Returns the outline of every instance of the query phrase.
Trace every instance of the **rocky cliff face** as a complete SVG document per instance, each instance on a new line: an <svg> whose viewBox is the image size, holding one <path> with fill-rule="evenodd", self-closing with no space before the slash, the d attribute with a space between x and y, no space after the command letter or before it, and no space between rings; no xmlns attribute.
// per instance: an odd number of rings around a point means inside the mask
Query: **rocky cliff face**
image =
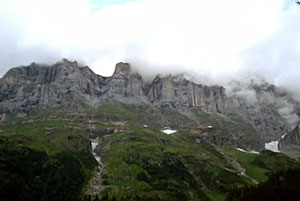
<svg viewBox="0 0 300 201"><path fill-rule="evenodd" d="M161 106L166 105L174 107L181 107L190 108L194 107L199 108L207 112L225 113L226 109L226 99L225 90L223 87L215 86L209 87L204 85L196 84L183 78L181 75L177 76L170 76L172 75L162 78L158 76L155 78L150 86L147 96L152 104L155 106Z"/></svg>
<svg viewBox="0 0 300 201"><path fill-rule="evenodd" d="M18 116L22 117L38 109L56 108L70 110L81 110L86 106L95 108L104 103L120 102L128 104L145 104L155 108L166 106L177 109L180 111L186 110L198 109L210 113L215 113L225 116L233 113L243 118L261 135L264 141L270 141L278 138L283 134L289 131L294 121L289 121L290 119L300 119L295 111L299 111L299 104L274 86L266 84L248 86L248 92L244 93L245 87L236 86L230 95L225 93L225 88L218 86L209 86L198 84L185 79L182 75L162 77L158 76L150 83L145 83L141 75L132 71L131 66L127 63L117 63L114 74L110 77L103 77L95 74L87 67L82 67L78 65L76 61L72 62L65 59L51 66L43 66L33 63L30 66L14 68L8 71L4 77L0 79L0 121L5 121ZM287 113L286 109L286 104L290 107ZM291 115L291 111L295 112Z"/></svg>
<svg viewBox="0 0 300 201"><path fill-rule="evenodd" d="M42 109L51 107L55 108L59 107L64 108L78 109L77 101L83 98L87 100L91 103L95 102L97 96L101 95L99 90L101 83L105 81L105 79L95 74L87 67L79 67L76 61L71 63L67 60L62 60L64 61L50 66L41 66L34 63L29 66L10 69L0 81L0 113L5 117L14 115L23 116L35 109Z"/></svg>
<svg viewBox="0 0 300 201"><path fill-rule="evenodd" d="M0 80L0 109L2 120L9 115L16 115L23 116L35 109L55 108L76 109L80 109L79 101L83 101L89 105L94 106L111 101L115 101L130 104L146 104L158 107L166 104L176 107L199 107L208 112L220 112L225 110L225 97L224 88L220 87L211 87L198 85L187 80L171 76L164 78L157 77L147 88L142 77L138 73L134 73L128 63L117 63L114 74L110 77L103 77L95 74L87 67L79 67L76 61L72 62L65 59L63 61L51 66L43 66L33 63L29 66L14 68L8 71L4 77Z"/></svg>
<svg viewBox="0 0 300 201"><path fill-rule="evenodd" d="M256 130L264 139L267 142L279 139L281 136L291 130L295 125L297 120L299 120L299 117L296 112L299 107L299 103L295 101L285 92L283 90L265 82L259 85L253 83L247 86L242 86L236 85L233 91L230 96L230 100L227 106L228 111L233 111L231 112L237 113L244 117Z"/></svg>
<svg viewBox="0 0 300 201"><path fill-rule="evenodd" d="M291 146L300 146L300 120L294 130L287 134L282 137L279 141L278 145L279 149L283 149L288 147Z"/></svg>
<svg viewBox="0 0 300 201"><path fill-rule="evenodd" d="M149 102L143 91L143 78L138 74L132 73L129 64L120 63L116 65L115 73L110 77L104 77L97 75L87 66L83 67L78 66L77 61L71 62L65 59L63 61L50 66L43 66L32 63L30 66L14 68L8 71L0 81L0 113L2 121L9 116L25 116L30 112L36 109L56 108L73 109L79 109L83 106L78 103L84 103L92 106L96 106L107 101L118 101L131 104L148 104Z"/></svg>
<svg viewBox="0 0 300 201"><path fill-rule="evenodd" d="M138 73L134 73L128 63L117 63L114 74L110 78L109 76L105 81L101 83L101 90L102 94L98 98L98 102L101 103L109 101L116 101L129 104L149 104L149 100L147 98L143 87L144 83L143 78Z"/></svg>

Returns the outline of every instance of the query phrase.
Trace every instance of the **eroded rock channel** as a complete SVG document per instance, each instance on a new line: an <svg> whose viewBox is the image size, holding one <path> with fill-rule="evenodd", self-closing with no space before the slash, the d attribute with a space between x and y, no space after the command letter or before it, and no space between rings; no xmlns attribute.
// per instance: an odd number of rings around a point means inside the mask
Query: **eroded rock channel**
<svg viewBox="0 0 300 201"><path fill-rule="evenodd" d="M99 145L99 138L95 138L97 139L90 139L92 147L92 153L95 159L98 163L98 165L97 169L94 173L93 177L92 178L89 182L87 186L87 190L86 193L92 197L95 197L100 195L104 188L103 187L101 184L102 179L101 179L104 166L100 156L97 154Z"/></svg>

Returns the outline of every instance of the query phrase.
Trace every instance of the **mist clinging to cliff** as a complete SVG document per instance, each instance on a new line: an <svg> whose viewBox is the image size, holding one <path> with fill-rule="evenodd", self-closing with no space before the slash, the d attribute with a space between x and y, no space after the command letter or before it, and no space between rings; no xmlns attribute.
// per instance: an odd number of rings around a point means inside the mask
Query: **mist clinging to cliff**
<svg viewBox="0 0 300 201"><path fill-rule="evenodd" d="M0 5L0 75L4 74L10 67L21 65L26 65L32 62L53 63L63 58L75 59L89 66L97 73L103 75L109 75L113 73L115 63L122 61L129 62L147 78L159 73L165 74L186 72L196 81L209 83L224 84L233 79L238 80L254 75L259 75L271 83L287 88L300 98L298 91L300 71L300 9L293 1L283 0L255 0L251 1L241 0L215 1L193 0L139 0L120 3L115 5L100 6L99 2L103 3L108 0L97 1L81 0L47 0L43 1L35 0L20 1L16 0L1 0Z"/></svg>

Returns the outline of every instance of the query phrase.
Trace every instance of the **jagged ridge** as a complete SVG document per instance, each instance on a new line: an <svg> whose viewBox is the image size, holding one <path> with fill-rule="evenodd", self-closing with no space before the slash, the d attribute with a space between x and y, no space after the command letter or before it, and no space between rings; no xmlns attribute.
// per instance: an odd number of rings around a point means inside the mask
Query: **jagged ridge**
<svg viewBox="0 0 300 201"><path fill-rule="evenodd" d="M82 110L86 106L95 108L104 103L108 103L119 102L127 104L132 104L149 105L154 108L167 107L175 108L179 111L184 111L196 109L203 111L222 115L237 114L243 118L256 129L257 133L263 137L264 141L268 141L276 139L291 129L291 125L278 113L279 106L269 100L269 97L275 97L286 96L276 92L275 86L269 85L263 86L253 85L251 89L256 92L257 102L253 104L248 103L247 98L234 95L230 97L226 95L224 87L218 86L208 86L192 82L179 75L163 77L158 76L150 83L145 83L141 75L133 71L128 63L117 63L114 74L110 77L104 77L96 74L87 66L82 67L78 65L76 61L72 62L65 59L51 66L41 65L33 63L29 66L13 68L6 73L0 80L0 121L5 121L17 116L23 117L38 109L58 108L68 110ZM290 101L296 107L300 105L294 101Z"/></svg>
<svg viewBox="0 0 300 201"><path fill-rule="evenodd" d="M225 95L223 87L211 87L198 85L187 80L171 76L164 78L156 77L151 84L147 87L141 76L137 73L132 72L130 65L126 63L117 63L114 74L110 77L103 77L94 73L87 67L79 67L76 61L72 62L65 59L61 62L57 63L52 66L40 66L34 63L26 67L21 67L10 69L0 81L0 89L1 93L0 98L0 109L2 116L6 115L23 113L24 115L37 108L58 108L79 109L78 100L86 101L89 104L96 106L104 102L111 101L116 101L129 104L149 104L157 107L167 104L174 106L189 107L201 107L201 109L211 112L219 112L225 110Z"/></svg>

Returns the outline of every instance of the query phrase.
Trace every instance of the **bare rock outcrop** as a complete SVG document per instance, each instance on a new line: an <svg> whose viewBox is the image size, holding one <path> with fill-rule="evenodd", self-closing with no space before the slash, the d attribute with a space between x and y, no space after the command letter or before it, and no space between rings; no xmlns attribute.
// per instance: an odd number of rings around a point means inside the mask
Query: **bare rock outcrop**
<svg viewBox="0 0 300 201"><path fill-rule="evenodd" d="M162 78L158 76L154 79L150 87L147 95L151 103L156 106L169 105L175 107L184 107L191 108L193 107L201 109L207 112L211 112L224 113L226 109L226 101L225 88L218 86L211 86L211 87L199 84L197 84L183 78L181 75L177 76L172 76L171 75Z"/></svg>
<svg viewBox="0 0 300 201"><path fill-rule="evenodd" d="M266 143L267 142L273 141L278 139L285 133L289 132L295 124L295 122L290 120L299 118L293 109L288 112L292 114L283 114L281 111L287 107L296 108L298 107L298 102L293 101L291 97L280 89L274 86L267 83L261 84L252 84L248 86L243 86L243 88L238 88L234 90L231 94L230 99L227 104L227 111L231 111L232 113L236 113L243 117L250 125L262 136Z"/></svg>
<svg viewBox="0 0 300 201"><path fill-rule="evenodd" d="M287 134L282 137L279 141L278 145L279 149L283 149L290 146L299 146L300 148L300 120L297 125L294 129L294 130Z"/></svg>
<svg viewBox="0 0 300 201"><path fill-rule="evenodd" d="M45 66L32 63L31 65L24 67L13 68L6 73L3 78L0 79L0 114L6 114L6 117L17 115L27 114L31 111L36 109L57 108L61 108L80 109L81 105L77 102L84 99L90 104L94 103L100 94L100 89L99 85L104 81L104 78L95 74L87 67L79 67L76 61L72 62L64 59L63 62L59 62L51 66Z"/></svg>

